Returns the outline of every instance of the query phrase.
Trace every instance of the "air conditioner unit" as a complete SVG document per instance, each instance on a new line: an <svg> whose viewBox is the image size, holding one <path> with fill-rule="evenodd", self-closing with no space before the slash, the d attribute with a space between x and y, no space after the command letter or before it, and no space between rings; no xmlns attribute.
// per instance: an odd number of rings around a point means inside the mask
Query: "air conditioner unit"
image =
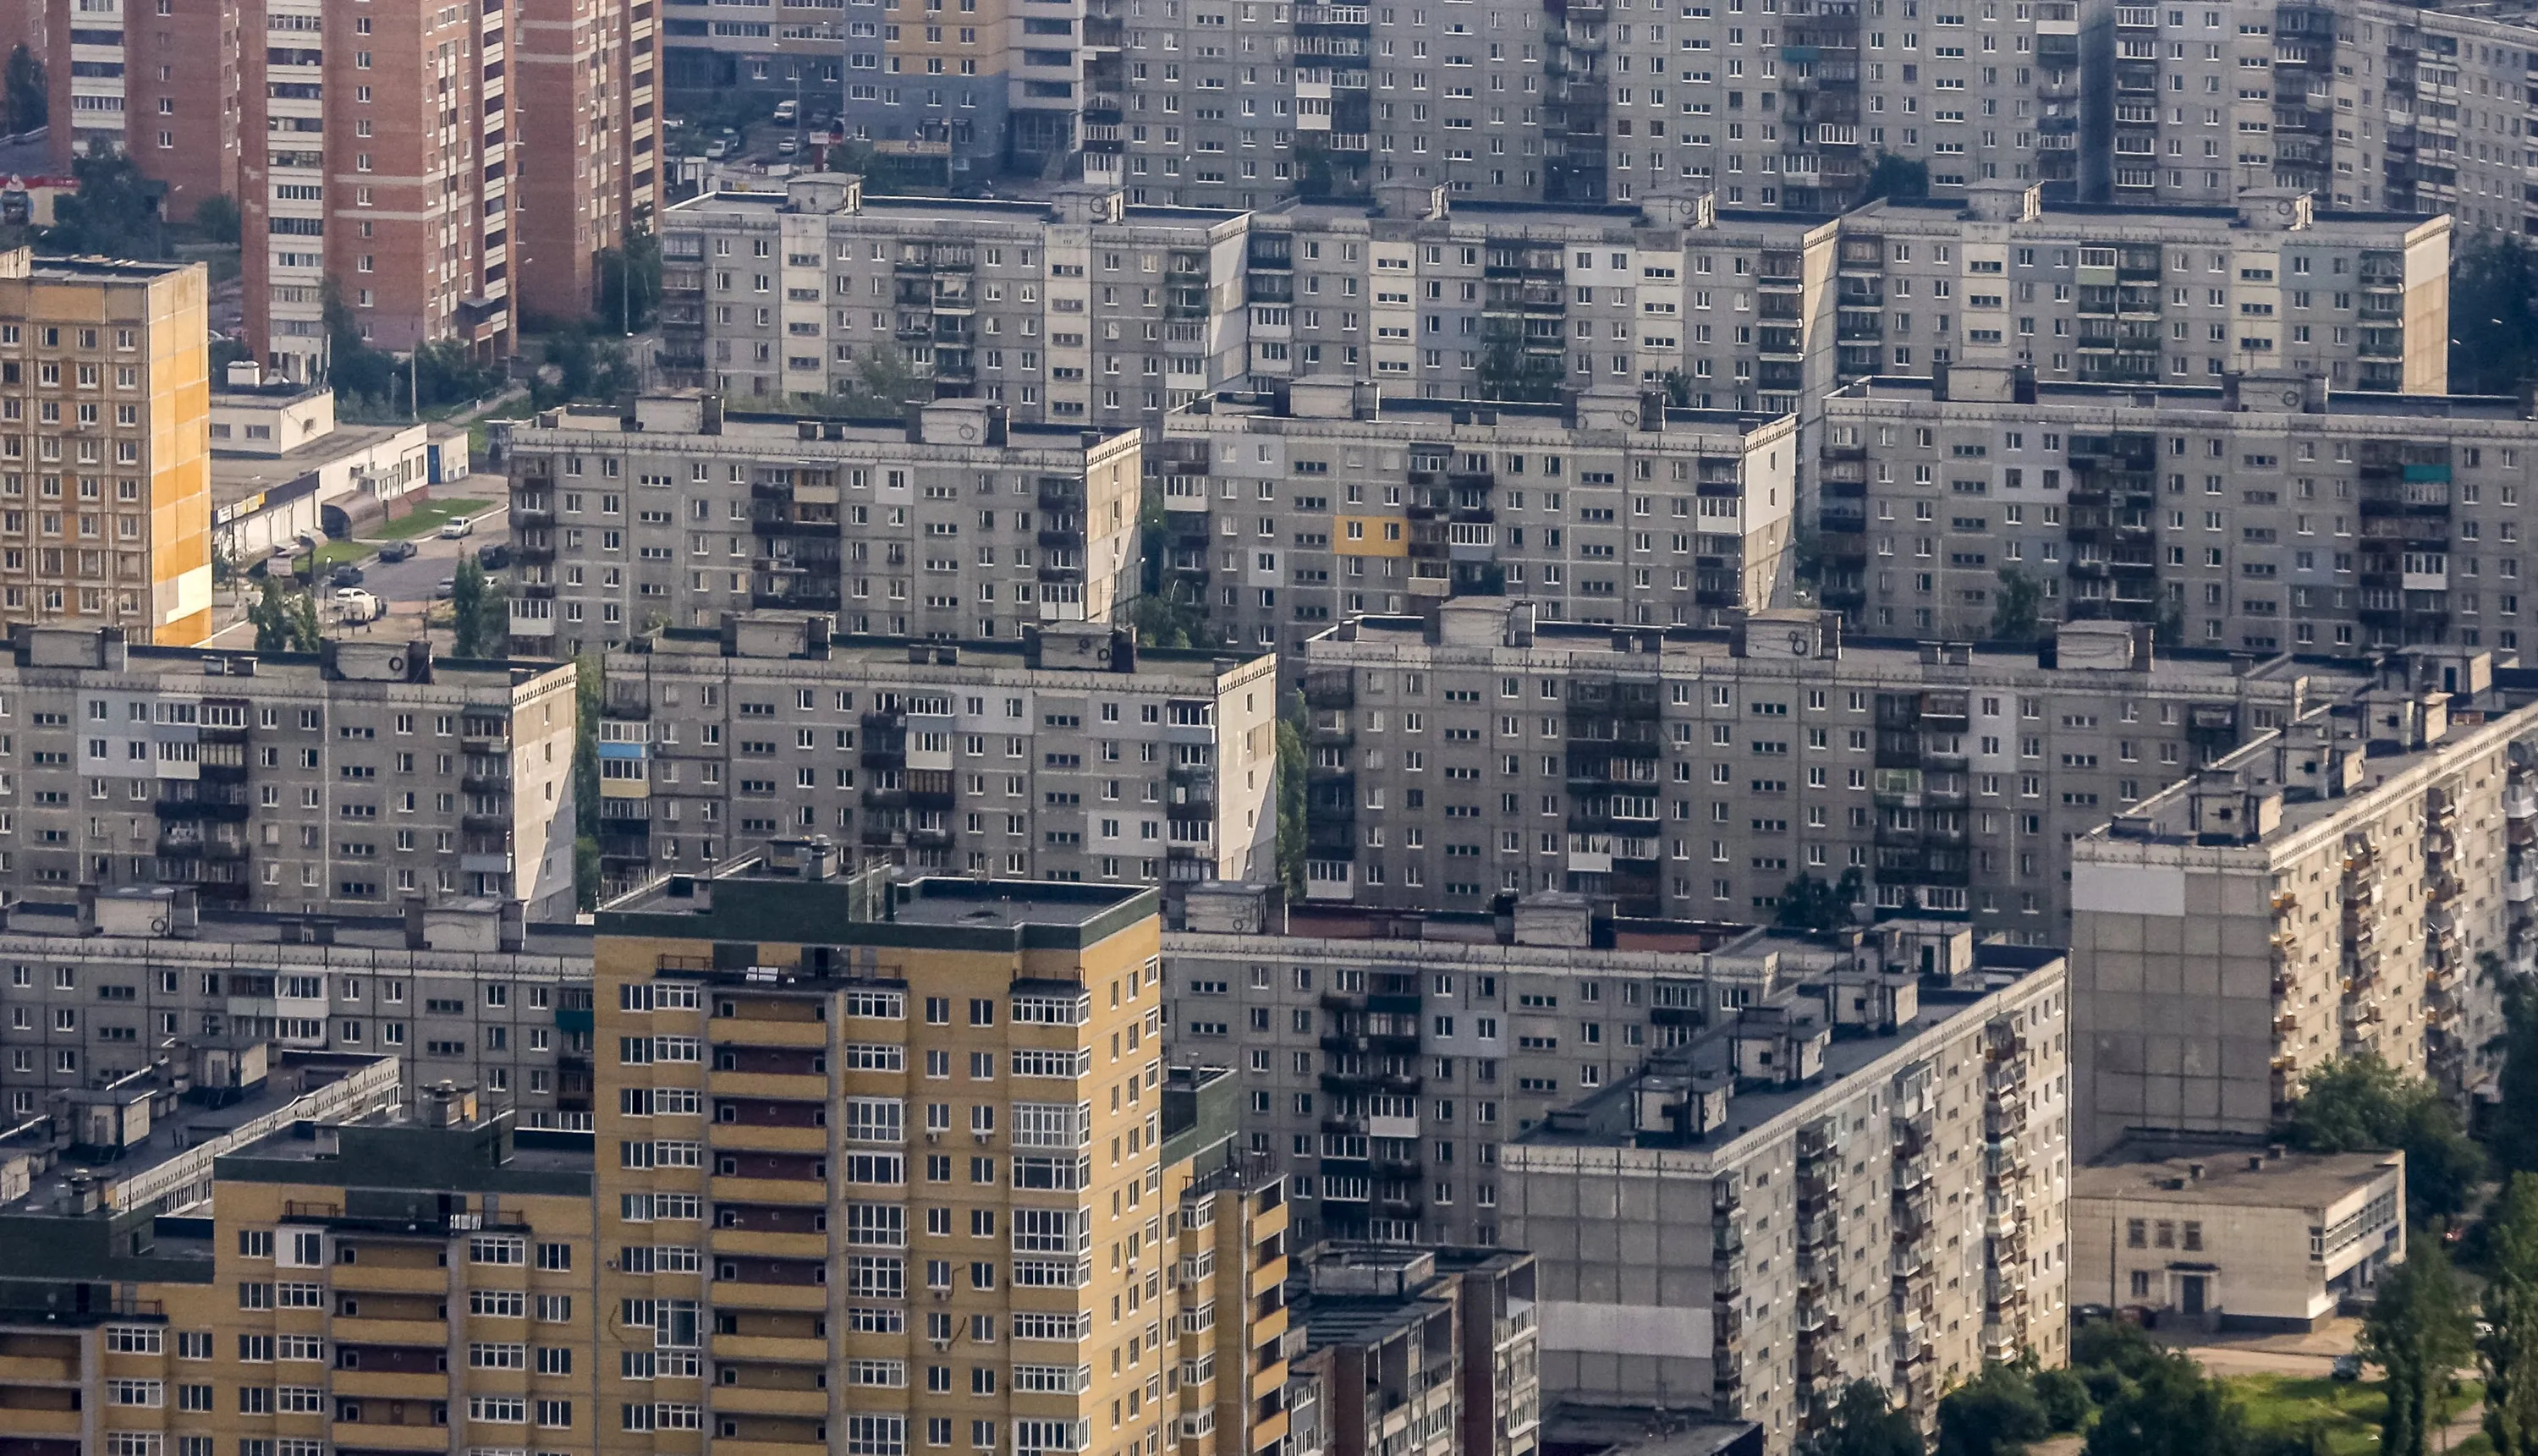
<svg viewBox="0 0 2538 1456"><path fill-rule="evenodd" d="M990 1143L995 1135L990 1131L973 1129L973 1137L976 1143L983 1145Z"/></svg>
<svg viewBox="0 0 2538 1456"><path fill-rule="evenodd" d="M931 1291L932 1297L939 1301L947 1301L951 1296L952 1291L947 1288L939 1288Z"/></svg>
<svg viewBox="0 0 2538 1456"><path fill-rule="evenodd" d="M933 1349L939 1352L948 1350L952 1342L949 1338L933 1338L930 1342Z"/></svg>
<svg viewBox="0 0 2538 1456"><path fill-rule="evenodd" d="M925 1133L925 1138L928 1144L938 1143L942 1132L938 1129L928 1128Z"/></svg>

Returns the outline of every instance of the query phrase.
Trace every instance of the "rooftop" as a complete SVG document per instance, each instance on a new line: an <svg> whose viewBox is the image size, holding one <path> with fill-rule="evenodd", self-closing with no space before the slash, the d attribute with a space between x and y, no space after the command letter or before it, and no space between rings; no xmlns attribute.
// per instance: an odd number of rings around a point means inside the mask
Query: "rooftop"
<svg viewBox="0 0 2538 1456"><path fill-rule="evenodd" d="M960 640L834 633L822 637L812 619L825 626L828 615L758 611L732 615L721 628L667 628L619 650L657 657L827 663L837 672L865 673L894 666L916 669L941 682L984 681L991 674L1033 671L1078 679L1106 674L1147 692L1167 685L1213 695L1219 678L1250 663L1268 671L1271 656L1191 648L1139 646L1130 634L1096 624L1043 624L1020 637ZM1069 686L1092 688L1092 682L1073 682Z"/></svg>
<svg viewBox="0 0 2538 1456"><path fill-rule="evenodd" d="M908 418L857 418L732 410L697 391L643 394L632 413L617 405L568 405L511 425L514 437L539 431L571 430L610 433L646 433L681 437L680 444L661 448L694 449L697 435L728 440L733 448L784 455L840 453L801 450L803 445L968 445L1077 452L1136 430L1011 420L1002 408L966 400L945 400L920 408ZM937 438L941 424L974 422L976 437Z"/></svg>
<svg viewBox="0 0 2538 1456"><path fill-rule="evenodd" d="M43 281L105 283L150 283L179 273L203 268L199 263L176 261L151 261L83 255L79 256L33 256L25 276Z"/></svg>
<svg viewBox="0 0 2538 1456"><path fill-rule="evenodd" d="M1003 222L1035 231L1051 220L1063 204L1054 200L901 196L861 193L856 207L820 209L794 207L790 190L721 189L669 207L664 219L755 216L792 211L821 211L836 215L962 223ZM1119 210L1125 222L1209 229L1246 216L1241 210L1125 205ZM784 178L789 184L824 183L836 188L859 183L860 178L836 173L813 173Z"/></svg>
<svg viewBox="0 0 2538 1456"><path fill-rule="evenodd" d="M663 876L603 906L596 917L597 935L730 943L746 949L768 943L826 947L882 947L1015 954L1028 950L1080 950L1159 914L1160 896L1152 888L1093 884L931 877L893 885L885 868L849 874L839 846L818 837L772 840L763 853L727 863L707 876ZM713 964L693 969L771 980L784 978L740 957L727 966L718 955ZM825 965L807 961L791 969L791 976L846 975L852 968L842 960Z"/></svg>
<svg viewBox="0 0 2538 1456"><path fill-rule="evenodd" d="M189 916L178 910L179 891L162 886L99 889L92 911L73 901L17 900L0 908L0 946L32 939L88 944L87 951L47 950L42 954L101 957L136 954L129 941L148 940L151 956L175 958L171 940L196 944L204 953L273 968L276 948L300 948L321 961L336 953L367 955L497 954L501 908L493 901L461 901L434 906L426 946L413 946L408 921L403 915L302 915L197 907ZM504 975L535 971L526 961L549 960L555 973L585 980L593 934L588 926L568 923L528 923L516 950L501 950ZM126 905L134 914L117 914Z"/></svg>
<svg viewBox="0 0 2538 1456"><path fill-rule="evenodd" d="M330 430L274 456L215 448L212 453L212 481L214 505L225 506L260 494L269 494L306 478L328 463L367 453L411 430L414 434L413 449L424 449L424 425L337 425Z"/></svg>
<svg viewBox="0 0 2538 1456"><path fill-rule="evenodd" d="M2323 1210L2402 1166L2401 1153L2313 1154L2230 1144L2197 1145L2126 1143L2073 1171L2073 1198L2249 1207L2288 1207Z"/></svg>
<svg viewBox="0 0 2538 1456"><path fill-rule="evenodd" d="M1760 1426L1753 1421L1723 1419L1676 1409L1595 1404L1577 1400L1563 1400L1546 1410L1542 1423L1541 1448L1546 1456L1721 1456L1750 1437L1759 1450Z"/></svg>
<svg viewBox="0 0 2538 1456"><path fill-rule="evenodd" d="M2029 380L2014 394L2004 387L1992 398L1965 389L1962 382L1984 373L2007 374L2011 371L1964 367L1954 372L1959 386L1952 389L1933 376L1874 375L1828 392L1826 399L1893 404L1909 409L1940 401L2019 411L2047 407L2118 412L2115 428L2152 429L2148 419L2130 412L2149 410L2196 412L2251 416L2250 424L2276 428L2291 418L2327 422L2424 419L2526 423L2529 411L2516 397L2321 391L2314 401L2282 403L2284 396L2256 386L2252 379L2225 385L2136 385ZM2302 380L2286 378L2262 381L2300 387Z"/></svg>
<svg viewBox="0 0 2538 1456"><path fill-rule="evenodd" d="M1473 427L1505 429L1529 427L1550 430L1607 430L1662 441L1668 430L1643 429L1638 416L1648 397L1630 391L1604 391L1560 403L1490 403L1388 394L1378 382L1326 375L1297 379L1284 388L1264 391L1221 391L1197 396L1187 407L1167 417L1167 435L1180 417L1382 424L1396 421L1436 430ZM1790 417L1758 412L1691 409L1664 406L1662 424L1745 435Z"/></svg>
<svg viewBox="0 0 2538 1456"><path fill-rule="evenodd" d="M1642 628L1541 621L1517 610L1531 604L1491 597L1446 602L1436 618L1369 615L1328 629L1307 640L1306 665L1380 662L1405 654L1467 653L1475 661L1493 660L1500 652L1522 652L1535 663L1563 655L1570 671L1692 675L1736 663L1736 671L1779 670L1794 676L1821 676L1834 661L1840 676L1972 683L1988 675L2023 677L2046 670L2122 672L2157 691L2225 688L2240 680L2292 683L2313 677L2358 684L2372 671L2362 659L2287 653L2263 658L2214 649L2158 647L2096 624L2066 624L2051 645L1921 641L1905 637L1828 635L1809 656L1747 654L1736 628ZM1786 626L1831 630L1815 613L1776 611L1748 617L1746 632Z"/></svg>

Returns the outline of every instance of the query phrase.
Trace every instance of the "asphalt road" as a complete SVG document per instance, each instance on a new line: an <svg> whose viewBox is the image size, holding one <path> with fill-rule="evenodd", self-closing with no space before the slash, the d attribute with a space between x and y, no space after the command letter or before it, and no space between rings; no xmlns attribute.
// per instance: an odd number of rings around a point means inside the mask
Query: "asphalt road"
<svg viewBox="0 0 2538 1456"><path fill-rule="evenodd" d="M489 544L508 541L506 505L494 504L475 517L474 533L458 540L443 540L435 534L416 538L417 556L400 563L366 563L363 588L387 600L391 614L421 612L434 598L437 581L455 574L462 554L474 552ZM472 479L441 490L461 499L500 493L505 489L500 477L488 477L485 490L476 490Z"/></svg>

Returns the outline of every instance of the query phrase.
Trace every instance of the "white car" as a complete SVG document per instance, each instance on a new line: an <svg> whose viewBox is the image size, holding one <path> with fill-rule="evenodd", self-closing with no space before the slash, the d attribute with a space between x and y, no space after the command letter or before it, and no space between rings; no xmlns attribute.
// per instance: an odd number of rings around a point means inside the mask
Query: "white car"
<svg viewBox="0 0 2538 1456"><path fill-rule="evenodd" d="M440 528L438 534L441 539L461 539L472 534L473 523L471 518L464 516L452 516Z"/></svg>
<svg viewBox="0 0 2538 1456"><path fill-rule="evenodd" d="M346 622L356 624L372 622L382 615L383 603L372 593L358 587L347 587L336 590L332 600L338 615Z"/></svg>

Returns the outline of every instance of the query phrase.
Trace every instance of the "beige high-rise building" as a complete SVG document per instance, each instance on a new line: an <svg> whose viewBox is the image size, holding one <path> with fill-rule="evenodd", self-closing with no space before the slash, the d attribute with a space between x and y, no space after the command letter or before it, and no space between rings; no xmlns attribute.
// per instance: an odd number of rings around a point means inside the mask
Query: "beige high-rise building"
<svg viewBox="0 0 2538 1456"><path fill-rule="evenodd" d="M1236 1364L1219 1326L1277 1319L1271 1252L1190 1248L1207 1193L1167 1172L1166 1141L1180 1119L1167 1092L1156 892L1120 887L844 877L829 841L788 840L711 876L671 876L602 909L596 964L601 1061L599 1239L617 1252L595 1291L631 1348L597 1379L600 1408L677 1409L676 1422L610 1433L611 1450L690 1449L701 1431L785 1456L825 1449L840 1435L879 1446L1116 1453L1174 1434L1183 1451L1256 1453L1273 1444L1284 1415L1262 1399L1284 1383L1283 1346L1262 1337Z"/></svg>
<svg viewBox="0 0 2538 1456"><path fill-rule="evenodd" d="M216 906L299 914L391 914L411 897L521 900L534 920L566 919L573 912L574 677L569 665L434 660L429 643L327 639L316 655L133 646L116 631L23 627L0 662L0 720L13 725L0 750L0 874L33 897L68 898L81 887L185 886Z"/></svg>
<svg viewBox="0 0 2538 1456"><path fill-rule="evenodd" d="M36 258L23 248L0 254L0 622L115 629L137 641L183 646L211 630L209 406L206 275L201 265Z"/></svg>
<svg viewBox="0 0 2538 1456"><path fill-rule="evenodd" d="M2060 952L1976 944L1965 926L1901 919L1824 939L1765 932L1758 978L1686 980L1673 1048L1651 1054L1643 1071L1577 1098L1500 1150L1506 1234L1537 1260L1543 1385L1574 1397L1701 1410L1757 1421L1774 1456L1798 1448L1853 1381L1872 1381L1928 1429L1942 1390L2030 1353L2049 1368L2067 1358L2065 1194L2072 1160L2065 1049L2074 1029ZM1554 1018L1516 1016L1533 1035L1555 1034Z"/></svg>
<svg viewBox="0 0 2538 1456"><path fill-rule="evenodd" d="M2306 1075L2331 1057L2369 1053L2462 1099L2491 1090L2502 1027L2498 989L2485 973L2488 957L2506 974L2529 969L2529 874L2524 849L2538 807L2530 792L2538 752L2538 709L2525 691L2497 687L2486 654L2416 650L2394 656L2377 684L2349 703L2315 708L2075 840L2072 848L2075 1119L2081 1157L2094 1157L2137 1129L2194 1137L2260 1137L2279 1124Z"/></svg>
<svg viewBox="0 0 2538 1456"><path fill-rule="evenodd" d="M842 631L950 639L1019 638L1026 625L1109 621L1139 587L1137 549L1142 461L1140 433L1010 422L1001 407L970 400L939 400L899 423L726 413L717 397L645 395L629 418L614 408L551 411L508 430L512 523L519 565L510 602L510 640L519 653L563 657L630 641L664 627L717 627L724 615L763 608L830 614Z"/></svg>
<svg viewBox="0 0 2538 1456"><path fill-rule="evenodd" d="M861 860L979 877L1171 885L1273 874L1276 681L1274 660L1137 646L1132 633L1093 623L1032 625L1019 639L957 642L832 636L827 617L754 613L728 619L717 629L666 629L607 656L601 738L601 868L612 883L637 883L665 870L699 870L776 834L829 833Z"/></svg>

